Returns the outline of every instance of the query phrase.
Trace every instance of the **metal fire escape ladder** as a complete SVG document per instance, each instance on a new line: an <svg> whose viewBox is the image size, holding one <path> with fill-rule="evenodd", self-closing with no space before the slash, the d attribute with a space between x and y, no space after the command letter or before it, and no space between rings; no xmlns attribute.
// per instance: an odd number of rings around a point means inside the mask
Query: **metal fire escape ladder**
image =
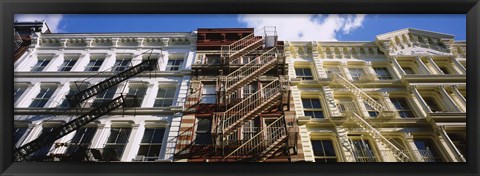
<svg viewBox="0 0 480 176"><path fill-rule="evenodd" d="M229 45L223 46L222 45L221 55L227 63L229 63L244 55L257 48L258 48L264 44L264 38L261 37L263 36L255 36L255 33L252 33L233 43Z"/></svg>
<svg viewBox="0 0 480 176"><path fill-rule="evenodd" d="M382 117L391 117L395 116L395 112L391 110L379 103L353 84L339 73L331 73L333 74L333 78L332 82L338 83L354 94L356 96L358 96L364 100L364 102L371 106L374 109L379 112L379 116Z"/></svg>
<svg viewBox="0 0 480 176"><path fill-rule="evenodd" d="M157 59L148 59L132 67L113 76L95 85L83 90L78 93L74 95L67 95L66 97L71 107L76 107L82 102L94 96L99 93L112 87L138 74L146 70L152 71L156 68L157 64Z"/></svg>
<svg viewBox="0 0 480 176"><path fill-rule="evenodd" d="M371 136L376 140L378 140L383 143L386 147L391 149L393 152L394 156L398 159L403 162L407 162L410 161L410 157L405 153L397 147L386 138L375 128L364 119L354 112L351 112L352 115L350 116L353 121L357 124Z"/></svg>
<svg viewBox="0 0 480 176"><path fill-rule="evenodd" d="M392 150L396 158L403 162L409 162L410 160L409 156L402 151L381 134L373 125L369 123L355 112L354 113L355 109L352 105L352 107L345 107L342 109L344 113L347 113L346 116L349 117L364 130L371 135L374 139L379 141ZM351 92L355 95L361 98L369 105L374 109L384 116L394 116L394 112L385 107L381 104L376 101L372 98L345 78L338 73L334 73L332 82L336 82L340 84ZM341 131L343 127L340 127ZM345 135L341 137L346 137Z"/></svg>
<svg viewBox="0 0 480 176"><path fill-rule="evenodd" d="M219 123L216 128L217 132L224 135L228 135L235 131L239 128L246 122L254 118L263 111L268 108L274 105L276 101L279 101L282 94L282 89L286 86L286 82L282 82L279 80L274 80L257 91L234 106L223 112L215 114L215 118Z"/></svg>
<svg viewBox="0 0 480 176"><path fill-rule="evenodd" d="M50 143L52 143L56 140L72 132L94 120L108 113L124 104L124 96L119 96L106 103L104 103L100 106L92 110L69 122L49 133L44 134L40 136L34 140L20 147L14 151L14 158L18 161L28 158L28 156L37 150Z"/></svg>
<svg viewBox="0 0 480 176"><path fill-rule="evenodd" d="M276 57L277 55L276 53L277 51L275 47L266 51L255 59L244 65L233 72L222 78L225 82L225 88L227 96L232 93L239 88L253 81L258 77L262 75L274 67L277 61Z"/></svg>
<svg viewBox="0 0 480 176"><path fill-rule="evenodd" d="M286 123L284 114L282 116L273 122L241 145L223 158L224 161L230 157L236 156L239 157L246 157L250 155L256 156L256 157L260 162L265 160L272 155L283 145L279 145L287 139Z"/></svg>

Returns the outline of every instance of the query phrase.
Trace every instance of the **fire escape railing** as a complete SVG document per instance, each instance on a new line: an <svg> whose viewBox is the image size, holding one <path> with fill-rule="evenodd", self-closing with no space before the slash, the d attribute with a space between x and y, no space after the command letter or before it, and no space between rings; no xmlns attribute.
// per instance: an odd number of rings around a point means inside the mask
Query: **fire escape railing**
<svg viewBox="0 0 480 176"><path fill-rule="evenodd" d="M249 120L257 114L254 113L261 113L262 107L268 104L272 101L276 99L280 96L283 89L286 85L286 83L279 80L274 80L257 91L234 106L225 111L226 112L217 113L214 118L219 122L216 128L217 133L226 134L233 132L232 128L236 126L240 126L247 120Z"/></svg>
<svg viewBox="0 0 480 176"><path fill-rule="evenodd" d="M224 77L225 83L226 94L228 95L236 89L255 80L253 78L262 75L273 67L276 62L276 48L273 48L267 51L266 51L255 59L244 65L233 72Z"/></svg>
<svg viewBox="0 0 480 176"><path fill-rule="evenodd" d="M361 98L369 105L374 109L379 112L380 116L389 117L395 116L395 112L384 106L380 103L379 103L374 99L372 98L363 91L357 87L339 73L331 72L331 76L329 76L333 78L332 83L338 83L354 94L355 96L359 96Z"/></svg>
<svg viewBox="0 0 480 176"><path fill-rule="evenodd" d="M20 147L14 151L14 158L18 161L25 159L31 154L42 147L47 144L52 143L56 140L72 132L94 120L123 105L124 103L124 96L119 96L106 103L104 103L100 106L92 110L69 122L49 133L44 134L40 136L36 139Z"/></svg>
<svg viewBox="0 0 480 176"><path fill-rule="evenodd" d="M243 156L243 157L251 155L261 158L263 154L267 154L267 149L272 146L287 138L287 132L285 126L285 116L283 115L277 119L255 135L223 158L225 160L233 156Z"/></svg>
<svg viewBox="0 0 480 176"><path fill-rule="evenodd" d="M18 148L14 152L14 159L18 161L28 159L28 156L45 145L52 143L56 140L78 129L92 121L108 113L121 106L126 105L126 95L121 95L113 99L103 103L73 120L50 132L40 136L36 139ZM157 67L156 59L150 59L144 61L137 65L115 75L97 84L79 92L73 95L66 95L66 98L69 103L69 107L62 113L71 113L70 110L74 109L78 109L80 104L85 101L101 92L106 90L146 70L153 70Z"/></svg>

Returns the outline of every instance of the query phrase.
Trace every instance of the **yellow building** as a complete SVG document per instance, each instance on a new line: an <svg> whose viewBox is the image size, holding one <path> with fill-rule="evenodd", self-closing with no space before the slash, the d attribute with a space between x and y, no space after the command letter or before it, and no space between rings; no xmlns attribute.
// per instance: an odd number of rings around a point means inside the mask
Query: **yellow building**
<svg viewBox="0 0 480 176"><path fill-rule="evenodd" d="M313 41L307 42L285 41L285 50L289 77L296 116L298 121L301 146L305 161L326 162L465 162L466 146L466 70L465 41L454 41L454 36L435 32L407 28L376 36L375 41L357 42L329 42Z"/></svg>

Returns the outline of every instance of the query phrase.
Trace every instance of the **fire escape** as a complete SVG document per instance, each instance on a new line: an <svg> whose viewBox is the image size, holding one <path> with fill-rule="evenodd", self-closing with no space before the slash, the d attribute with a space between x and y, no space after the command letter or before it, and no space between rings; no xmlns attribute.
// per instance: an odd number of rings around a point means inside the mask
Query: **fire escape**
<svg viewBox="0 0 480 176"><path fill-rule="evenodd" d="M200 123L199 119L189 129L180 131L179 135L168 141L175 143L174 160L187 159L193 156L201 155L205 158L210 158L210 162L241 161L264 161L282 149L288 150L294 146L295 141L294 125L293 121L287 121L283 113L283 105L288 105L288 83L286 78L281 75L285 73L278 65L283 64L283 48L277 45L276 29L267 27L248 35L230 44L221 47L221 59L225 66L238 64L241 57L255 53L255 58L226 75L220 75L217 81L217 111L213 113L211 136L214 146L204 147L195 147L195 140L200 137L195 134L195 127ZM257 131L248 138L239 139L245 124L258 117L262 113L277 106L282 109L280 113L273 122L266 124L262 128L256 127ZM190 89L185 99L184 114L197 113L202 110L201 103L201 85ZM257 80L268 72L275 71L274 68L278 69L276 77L256 91L241 99L237 95L240 89L246 85Z"/></svg>
<svg viewBox="0 0 480 176"><path fill-rule="evenodd" d="M377 126L369 120L358 114L357 108L352 103L348 104L335 104L332 90L329 86L325 86L324 91L326 99L329 105L334 111L332 111L332 120L334 121L340 122L340 125L335 125L342 147L346 149L345 153L347 160L361 162L357 157L358 153L354 148L351 141L347 135L348 131L343 125L346 121L350 121L359 126L363 131L368 133L376 142L381 144L386 148L391 151L392 155L400 162L411 162L413 161L406 151L400 149L394 144L395 142L386 137L377 130ZM335 84L345 88L354 95L362 100L376 111L378 112L378 118L390 119L396 116L396 112L391 110L389 107L383 105L371 97L362 90L356 86L339 72L327 72L328 77L330 78L331 84Z"/></svg>
<svg viewBox="0 0 480 176"><path fill-rule="evenodd" d="M71 95L66 95L66 99L69 103L69 106L65 109L57 109L64 115L78 114L80 111L81 115L67 123L59 127L48 133L41 135L34 140L14 150L14 159L17 161L29 160L31 154L45 146L53 144L57 140L70 133L79 129L85 125L114 110L119 107L128 105L133 99L125 95L121 95L114 97L110 100L91 107L84 102L100 93L105 91L136 75L145 71L152 71L157 69L157 59L151 59L149 58L136 65L118 73L106 79L102 78L102 74L98 74L91 78L103 80L96 84L83 90L79 89L77 94ZM87 112L81 111L85 108L89 108Z"/></svg>

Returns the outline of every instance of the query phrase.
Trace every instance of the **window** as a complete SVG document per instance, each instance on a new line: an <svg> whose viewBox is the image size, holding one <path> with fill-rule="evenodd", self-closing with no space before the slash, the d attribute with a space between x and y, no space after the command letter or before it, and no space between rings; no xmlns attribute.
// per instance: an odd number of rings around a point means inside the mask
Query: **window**
<svg viewBox="0 0 480 176"><path fill-rule="evenodd" d="M323 111L320 101L320 99L304 98L303 97L302 102L305 116L310 116L313 118L324 118Z"/></svg>
<svg viewBox="0 0 480 176"><path fill-rule="evenodd" d="M447 67L441 66L439 66L439 68L443 73L444 74L450 74L449 69L448 71Z"/></svg>
<svg viewBox="0 0 480 176"><path fill-rule="evenodd" d="M406 75L407 74L415 74L415 73L412 68L408 67L402 67L402 68Z"/></svg>
<svg viewBox="0 0 480 176"><path fill-rule="evenodd" d="M127 107L140 107L143 101L144 97L146 93L146 85L145 85L141 83L134 83L130 84L128 93L126 98L126 102L125 102Z"/></svg>
<svg viewBox="0 0 480 176"><path fill-rule="evenodd" d="M28 129L27 127L18 127L14 128L14 145L20 142L21 140L25 135Z"/></svg>
<svg viewBox="0 0 480 176"><path fill-rule="evenodd" d="M85 71L99 71L100 68L103 63L104 60L102 59L94 59L92 58L86 67Z"/></svg>
<svg viewBox="0 0 480 176"><path fill-rule="evenodd" d="M33 66L31 71L34 72L38 72L43 71L45 67L49 64L50 60L51 59L41 59L39 58L36 64L34 65L36 66Z"/></svg>
<svg viewBox="0 0 480 176"><path fill-rule="evenodd" d="M390 98L401 118L412 118L416 116L414 114L407 102L406 98Z"/></svg>
<svg viewBox="0 0 480 176"><path fill-rule="evenodd" d="M29 107L32 108L39 108L44 107L55 91L57 89L55 88L44 86L42 86L40 91L34 99L33 97L33 102L31 103Z"/></svg>
<svg viewBox="0 0 480 176"><path fill-rule="evenodd" d="M203 145L207 145L212 143L211 128L211 119L205 118L197 118L198 122L197 123L196 132L195 130L196 135L195 140L195 144Z"/></svg>
<svg viewBox="0 0 480 176"><path fill-rule="evenodd" d="M66 153L71 155L77 152L81 152L85 150L81 150L89 147L97 129L95 128L90 128L81 128L77 130L74 136L69 143L71 143L70 144L67 149L67 151Z"/></svg>
<svg viewBox="0 0 480 176"><path fill-rule="evenodd" d="M117 88L117 86L114 86L97 94L97 95L94 101L93 102L92 106L94 107L98 107L105 103L106 103L112 100L116 92Z"/></svg>
<svg viewBox="0 0 480 176"><path fill-rule="evenodd" d="M51 148L53 144L54 143L50 143L46 145L45 145L41 148L33 153L31 156L31 160L41 160L49 153ZM43 127L42 130L41 135L40 133L39 137L45 135L49 135L47 134L51 132L56 128L50 127Z"/></svg>
<svg viewBox="0 0 480 176"><path fill-rule="evenodd" d="M130 67L131 63L131 59L117 59L114 65L113 70L115 72L121 72L126 70Z"/></svg>
<svg viewBox="0 0 480 176"><path fill-rule="evenodd" d="M376 158L373 150L370 145L369 141L364 139L352 139L353 151L354 156L357 162L376 162Z"/></svg>
<svg viewBox="0 0 480 176"><path fill-rule="evenodd" d="M313 80L313 77L312 72L310 68L295 68L296 77L299 78L301 78L303 80Z"/></svg>
<svg viewBox="0 0 480 176"><path fill-rule="evenodd" d="M157 96L155 100L154 107L168 107L172 105L173 104L173 100L176 90L176 88L174 87L159 87L157 94Z"/></svg>
<svg viewBox="0 0 480 176"><path fill-rule="evenodd" d="M378 111L377 111L372 107L368 104L364 102L364 104L368 113L370 117L375 118L373 117L378 117L379 113Z"/></svg>
<svg viewBox="0 0 480 176"><path fill-rule="evenodd" d="M148 161L155 161L159 157L165 130L164 128L146 128L141 142L139 150L137 155L141 155L145 156L145 160Z"/></svg>
<svg viewBox="0 0 480 176"><path fill-rule="evenodd" d="M18 100L23 93L24 93L28 86L25 84L21 84L23 85L15 85L14 90L14 103Z"/></svg>
<svg viewBox="0 0 480 176"><path fill-rule="evenodd" d="M212 104L216 103L216 96L215 85L204 85L202 89L202 92L201 103L208 104Z"/></svg>
<svg viewBox="0 0 480 176"><path fill-rule="evenodd" d="M374 70L379 80L389 80L393 79L387 68L374 68Z"/></svg>
<svg viewBox="0 0 480 176"><path fill-rule="evenodd" d="M422 97L427 105L428 105L432 113L433 112L443 112L444 110L440 107L435 99L436 98L430 97Z"/></svg>
<svg viewBox="0 0 480 176"><path fill-rule="evenodd" d="M253 120L249 120L249 121L245 123L246 124L242 126L242 129L243 141L246 141L252 138L258 131L258 127L255 127L255 124Z"/></svg>
<svg viewBox="0 0 480 176"><path fill-rule="evenodd" d="M59 71L65 71L63 72L69 71L71 70L77 61L76 59L65 59L61 66L60 65Z"/></svg>
<svg viewBox="0 0 480 176"><path fill-rule="evenodd" d="M245 85L243 88L243 98L245 98L251 95L257 91L258 91L258 87L257 83L252 83L254 84Z"/></svg>
<svg viewBox="0 0 480 176"><path fill-rule="evenodd" d="M183 63L183 58L179 59L169 59L166 67L166 71L177 71L181 68L180 67Z"/></svg>
<svg viewBox="0 0 480 176"><path fill-rule="evenodd" d="M337 162L337 158L335 150L333 145L332 140L313 140L311 141L313 149L313 150L315 157L315 162Z"/></svg>
<svg viewBox="0 0 480 176"><path fill-rule="evenodd" d="M352 78L352 80L356 81L360 80L360 76L361 77L363 73L363 69L361 68L348 68L349 71Z"/></svg>
<svg viewBox="0 0 480 176"><path fill-rule="evenodd" d="M88 84L84 83L77 83L73 82L75 83L70 84L70 89L67 95L74 95L80 92L81 91L86 90L88 88ZM69 107L70 105L69 101L65 98L64 97L62 104L60 104L60 107Z"/></svg>
<svg viewBox="0 0 480 176"><path fill-rule="evenodd" d="M417 148L420 155L425 162L442 162L442 160L433 141L433 140L425 138L426 139L414 139L414 142Z"/></svg>
<svg viewBox="0 0 480 176"><path fill-rule="evenodd" d="M109 137L106 144L105 145L105 149L102 157L107 161L119 161L121 158L123 154L125 148L128 143L128 139L130 135L131 131L131 128L111 128Z"/></svg>

